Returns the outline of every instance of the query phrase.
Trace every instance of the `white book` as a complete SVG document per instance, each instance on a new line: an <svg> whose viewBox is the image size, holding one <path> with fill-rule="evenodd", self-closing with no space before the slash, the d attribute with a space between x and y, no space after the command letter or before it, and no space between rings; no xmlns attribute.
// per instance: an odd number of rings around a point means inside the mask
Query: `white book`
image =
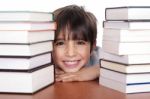
<svg viewBox="0 0 150 99"><path fill-rule="evenodd" d="M150 30L135 30L121 29L106 29L106 27L103 31L103 40L113 41L122 42L145 42L150 41Z"/></svg>
<svg viewBox="0 0 150 99"><path fill-rule="evenodd" d="M150 73L135 73L137 74L132 73L128 74L130 73L125 73L127 74L119 72L103 68L100 68L100 76L105 78L117 81L122 83L131 84L146 83L150 83Z"/></svg>
<svg viewBox="0 0 150 99"><path fill-rule="evenodd" d="M33 56L38 54L42 54L43 53L52 51L53 47L52 45L52 41L47 41L45 42L36 43L28 44L0 44L0 56Z"/></svg>
<svg viewBox="0 0 150 99"><path fill-rule="evenodd" d="M139 54L125 55L118 55L106 52L107 51L101 50L101 58L103 59L112 61L121 63L126 64L145 64L150 63L150 54Z"/></svg>
<svg viewBox="0 0 150 99"><path fill-rule="evenodd" d="M103 41L102 43L102 47L104 51L115 54L119 55L123 55L138 54L150 54L150 42L122 42L108 41Z"/></svg>
<svg viewBox="0 0 150 99"><path fill-rule="evenodd" d="M5 30L9 31L12 30L10 31L17 30L23 30L21 31L30 30L55 30L56 28L56 23L54 22L0 22L0 31Z"/></svg>
<svg viewBox="0 0 150 99"><path fill-rule="evenodd" d="M0 11L0 21L30 21L37 22L41 22L46 21L44 22L49 21L53 21L53 14L49 12L43 12L29 11Z"/></svg>
<svg viewBox="0 0 150 99"><path fill-rule="evenodd" d="M33 68L38 67L42 65L44 65L50 63L51 63L51 53L49 52L47 53L46 53L34 56L28 57L14 57L16 56L8 57L10 56L4 57L0 57L0 69L15 70L28 70Z"/></svg>
<svg viewBox="0 0 150 99"><path fill-rule="evenodd" d="M34 43L44 41L54 40L55 32L56 31L48 30L44 30L42 31L0 31L0 43Z"/></svg>
<svg viewBox="0 0 150 99"><path fill-rule="evenodd" d="M106 14L105 19L108 20L150 20L150 6L128 6L124 7L116 7L106 8L105 11L105 16Z"/></svg>
<svg viewBox="0 0 150 99"><path fill-rule="evenodd" d="M99 83L104 86L115 90L123 93L137 93L146 92L150 92L150 83L140 84L135 84L131 85L133 84L129 85L125 83L123 83L113 80L102 77L100 77L99 81L100 79Z"/></svg>
<svg viewBox="0 0 150 99"><path fill-rule="evenodd" d="M102 60L101 58L100 62L100 66L103 68L115 71L123 73L129 73L127 74L132 73L150 73L150 63L148 64L124 64L115 62L108 60Z"/></svg>
<svg viewBox="0 0 150 99"><path fill-rule="evenodd" d="M117 29L126 29L135 30L139 30L144 29L142 30L149 29L150 29L150 21L105 21L103 22L103 26L104 28Z"/></svg>
<svg viewBox="0 0 150 99"><path fill-rule="evenodd" d="M33 93L53 83L54 81L54 67L53 65L50 65L46 66L38 68L34 68L33 70L27 71L1 71L0 74L0 79L1 77L0 82L1 82L0 87L0 92L9 93Z"/></svg>

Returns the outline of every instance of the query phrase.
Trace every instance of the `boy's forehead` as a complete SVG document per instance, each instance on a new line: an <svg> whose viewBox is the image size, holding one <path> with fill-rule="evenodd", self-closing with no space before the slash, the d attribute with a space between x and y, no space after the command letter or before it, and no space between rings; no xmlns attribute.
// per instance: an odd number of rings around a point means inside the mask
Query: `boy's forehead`
<svg viewBox="0 0 150 99"><path fill-rule="evenodd" d="M79 29L75 29L71 28L70 24L69 23L65 26L64 26L61 28L60 29L57 33L56 38L57 39L71 40L77 39L75 40L80 39L84 39L84 36L83 36L85 33Z"/></svg>
<svg viewBox="0 0 150 99"><path fill-rule="evenodd" d="M76 30L72 31L74 30L71 31L70 29L68 30L69 29L64 29L58 32L56 32L56 36L55 39L58 40L83 40L87 41L88 37L87 37L86 33L79 31L74 31Z"/></svg>
<svg viewBox="0 0 150 99"><path fill-rule="evenodd" d="M61 39L65 40L72 39L72 33L65 32L64 34L64 32L60 32L56 39Z"/></svg>

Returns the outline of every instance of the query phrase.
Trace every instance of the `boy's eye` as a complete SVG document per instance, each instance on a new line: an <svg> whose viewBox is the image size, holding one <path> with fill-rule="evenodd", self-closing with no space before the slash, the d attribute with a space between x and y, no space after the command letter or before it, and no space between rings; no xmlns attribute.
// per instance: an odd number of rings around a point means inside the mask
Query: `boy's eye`
<svg viewBox="0 0 150 99"><path fill-rule="evenodd" d="M57 41L56 40L55 45L58 46L64 45L65 42L63 41Z"/></svg>
<svg viewBox="0 0 150 99"><path fill-rule="evenodd" d="M76 44L81 45L85 45L86 43L86 41L80 40L76 42L78 43Z"/></svg>

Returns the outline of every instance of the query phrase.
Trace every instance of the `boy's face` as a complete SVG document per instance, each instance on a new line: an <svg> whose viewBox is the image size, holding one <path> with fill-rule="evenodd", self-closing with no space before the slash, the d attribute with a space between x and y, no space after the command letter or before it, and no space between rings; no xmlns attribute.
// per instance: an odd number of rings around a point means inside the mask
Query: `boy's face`
<svg viewBox="0 0 150 99"><path fill-rule="evenodd" d="M70 40L66 39L61 35L59 35L55 43L54 42L53 58L55 65L59 67L66 72L76 72L80 70L84 65L86 65L90 57L90 47L91 49L90 43L83 40Z"/></svg>

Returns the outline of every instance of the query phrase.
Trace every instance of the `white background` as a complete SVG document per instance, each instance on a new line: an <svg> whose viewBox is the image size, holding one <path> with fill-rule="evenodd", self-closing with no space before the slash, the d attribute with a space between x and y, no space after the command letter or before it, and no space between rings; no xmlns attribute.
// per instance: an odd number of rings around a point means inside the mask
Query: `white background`
<svg viewBox="0 0 150 99"><path fill-rule="evenodd" d="M104 19L105 21L105 8L107 7L111 7L128 6L150 6L150 1L148 0L0 0L0 11L36 11L51 12L60 7L67 6L65 5L75 4L80 6L84 6L85 9L91 12L97 17L98 21L98 32L97 45L100 46L101 46L102 36L102 23Z"/></svg>

